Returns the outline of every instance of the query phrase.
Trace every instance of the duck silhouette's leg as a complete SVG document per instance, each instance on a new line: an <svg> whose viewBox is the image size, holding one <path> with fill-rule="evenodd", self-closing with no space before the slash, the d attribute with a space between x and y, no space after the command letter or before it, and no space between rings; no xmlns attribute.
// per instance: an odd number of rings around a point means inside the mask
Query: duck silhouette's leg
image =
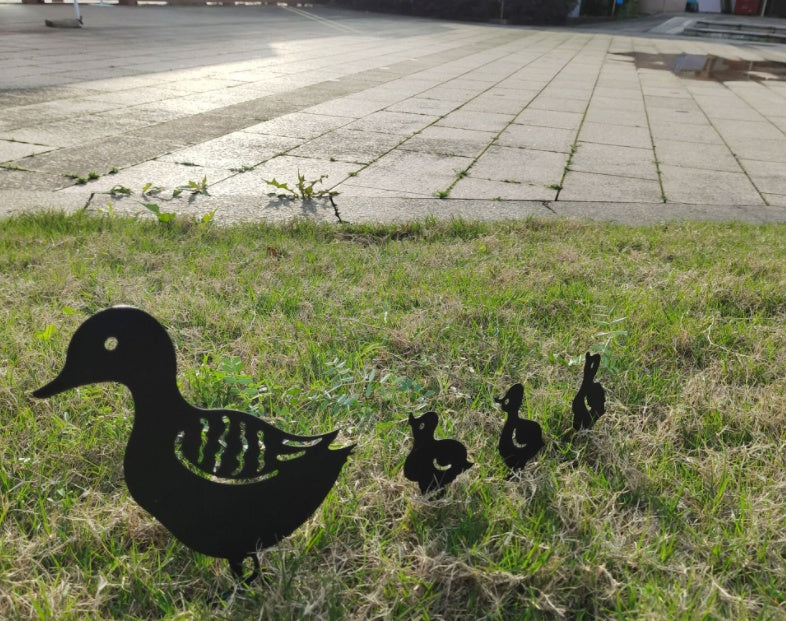
<svg viewBox="0 0 786 621"><path fill-rule="evenodd" d="M240 584L247 586L255 580L260 575L260 565L256 553L242 557L228 560L231 571ZM243 561L249 556L252 560L254 567L253 571L248 576L244 576L243 567Z"/></svg>

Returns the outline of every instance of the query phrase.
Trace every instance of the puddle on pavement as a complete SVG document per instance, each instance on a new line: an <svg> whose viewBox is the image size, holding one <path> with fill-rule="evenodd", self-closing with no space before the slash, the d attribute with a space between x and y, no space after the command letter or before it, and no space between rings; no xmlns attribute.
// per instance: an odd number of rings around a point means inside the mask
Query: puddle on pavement
<svg viewBox="0 0 786 621"><path fill-rule="evenodd" d="M786 81L786 63L771 61L754 61L732 60L712 55L678 54L656 54L636 52L617 54L633 58L637 68L668 70L684 78L721 82L751 80L758 81L772 80L779 81Z"/></svg>

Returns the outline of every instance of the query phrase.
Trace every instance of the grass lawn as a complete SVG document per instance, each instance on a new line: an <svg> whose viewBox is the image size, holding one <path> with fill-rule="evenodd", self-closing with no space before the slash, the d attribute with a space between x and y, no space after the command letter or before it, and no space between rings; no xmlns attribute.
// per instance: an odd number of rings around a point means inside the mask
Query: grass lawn
<svg viewBox="0 0 786 621"><path fill-rule="evenodd" d="M343 619L508 619L547 618L786 619L786 227L674 223L650 228L540 221L489 225L461 222L369 227L241 225L231 227L50 214L3 220L0 238L0 618ZM177 347L181 390L195 405L252 410L285 430L308 434L341 428L340 441L359 444L324 505L294 535L260 555L266 579L218 608L212 600L233 586L226 562L191 553L134 503L123 484L122 457L134 414L128 391L116 384L89 386L40 402L29 394L59 373L72 332L88 315L119 302L140 306L164 323ZM407 414L438 411L438 436L463 440L475 467L460 476L440 500L424 499L401 470L411 443ZM524 415L541 423L547 447L521 473L509 478L495 448L504 417L493 399L519 380L525 384ZM582 366L569 363L591 348L605 351L597 379L607 388L607 411L593 429L572 435L570 403L581 381Z"/></svg>

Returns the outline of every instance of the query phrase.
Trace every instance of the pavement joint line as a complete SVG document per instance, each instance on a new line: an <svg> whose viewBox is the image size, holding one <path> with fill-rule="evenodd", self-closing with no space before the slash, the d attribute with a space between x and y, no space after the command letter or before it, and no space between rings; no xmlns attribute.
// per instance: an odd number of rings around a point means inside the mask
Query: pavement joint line
<svg viewBox="0 0 786 621"><path fill-rule="evenodd" d="M646 97L644 93L644 89L642 85L640 76L637 69L636 73L637 77L637 82L644 106L644 112L647 124L647 128L656 170L658 183L663 203L668 203L668 197L665 192L665 191L660 163L657 153L657 148L654 137L652 133L652 125L650 119L650 114L646 102Z"/></svg>
<svg viewBox="0 0 786 621"><path fill-rule="evenodd" d="M602 63L596 75L591 92L584 108L574 140L570 150L569 156L564 168L562 176L554 199L555 203L559 201L559 196L562 190L574 156L578 148L579 138L586 119L587 114L600 78ZM604 50L604 56L608 55L612 40L609 40Z"/></svg>

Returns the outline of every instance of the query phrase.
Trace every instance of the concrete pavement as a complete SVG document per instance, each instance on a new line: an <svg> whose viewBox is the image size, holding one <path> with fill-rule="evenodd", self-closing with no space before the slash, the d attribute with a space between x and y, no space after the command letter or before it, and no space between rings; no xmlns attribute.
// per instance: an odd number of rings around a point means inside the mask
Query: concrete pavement
<svg viewBox="0 0 786 621"><path fill-rule="evenodd" d="M445 22L316 8L265 6L209 7L83 6L85 29L49 29L43 21L73 16L71 5L0 5L0 212L47 208L108 210L124 213L147 213L141 203L156 202L163 211L200 215L215 210L216 221L308 217L356 222L451 216L487 219L563 215L636 223L681 218L786 222L786 83L777 63L786 62L785 47L731 44L637 31L632 26L583 29L540 29ZM294 185L299 171L309 180L328 177L314 188L336 190L335 207L328 201L288 201L268 196L272 178ZM719 71L713 57L742 62L741 73ZM171 191L206 178L208 194ZM678 74L671 70L676 58L691 71ZM110 193L121 186L132 195Z"/></svg>

